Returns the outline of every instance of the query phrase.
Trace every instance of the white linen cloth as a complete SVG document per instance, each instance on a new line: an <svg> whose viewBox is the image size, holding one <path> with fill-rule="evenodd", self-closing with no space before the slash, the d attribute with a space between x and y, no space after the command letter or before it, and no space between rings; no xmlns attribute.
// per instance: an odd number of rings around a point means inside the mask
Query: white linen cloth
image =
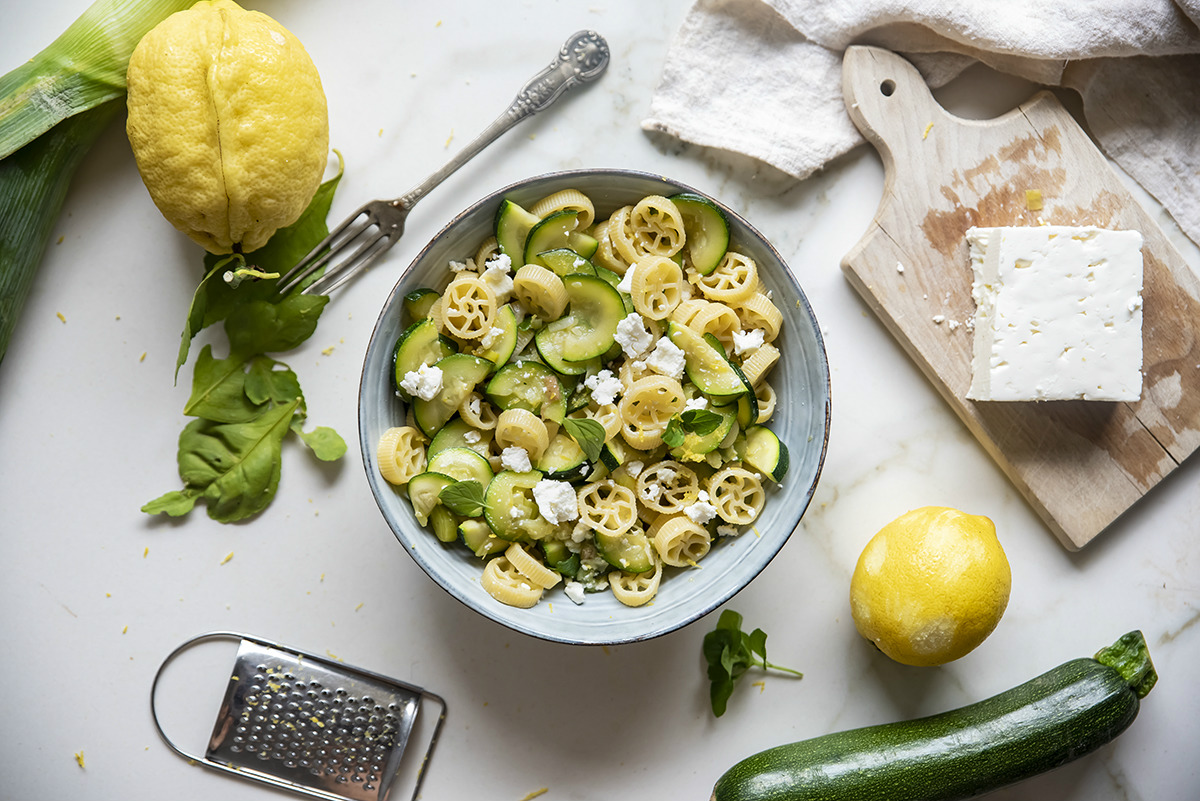
<svg viewBox="0 0 1200 801"><path fill-rule="evenodd" d="M1068 87L1080 93L1086 124L1104 152L1169 210L1186 235L1200 244L1200 0L743 0L696 0L670 47L661 78L642 126L696 144L751 156L802 179L864 141L847 116L841 92L841 52L852 43L885 47L908 57L933 88L943 85L977 60L996 70L1042 84Z"/></svg>

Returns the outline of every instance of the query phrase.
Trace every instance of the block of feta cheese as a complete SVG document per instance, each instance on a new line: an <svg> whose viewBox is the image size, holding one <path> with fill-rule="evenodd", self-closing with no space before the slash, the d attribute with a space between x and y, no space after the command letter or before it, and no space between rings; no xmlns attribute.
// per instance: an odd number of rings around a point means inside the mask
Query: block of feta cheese
<svg viewBox="0 0 1200 801"><path fill-rule="evenodd" d="M981 401L1035 401L1080 399L1111 401L1135 401L1141 397L1143 364L1141 291L1143 278L1142 237L1139 232L1064 226L970 228L967 238L974 277L972 293L976 305L971 385L966 398Z"/></svg>

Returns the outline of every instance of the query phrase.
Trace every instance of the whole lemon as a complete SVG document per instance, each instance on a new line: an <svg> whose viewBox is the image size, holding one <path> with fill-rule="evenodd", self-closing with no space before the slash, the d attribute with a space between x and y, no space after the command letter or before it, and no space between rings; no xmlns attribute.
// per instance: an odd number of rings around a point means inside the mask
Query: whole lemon
<svg viewBox="0 0 1200 801"><path fill-rule="evenodd" d="M268 15L244 9L231 0L202 0L188 9L171 15L145 35L133 51L128 67L127 132L140 174L156 206L173 225L211 253L250 252L264 245L276 229L295 223L315 195L327 164L329 139L326 98L315 65L298 39Z"/></svg>
<svg viewBox="0 0 1200 801"><path fill-rule="evenodd" d="M868 543L859 558L852 577L850 593L852 615L859 632L897 662L917 666L936 666L962 657L979 645L995 628L1007 607L1011 586L1011 569L990 519L949 508L929 506L912 510L883 527Z"/></svg>

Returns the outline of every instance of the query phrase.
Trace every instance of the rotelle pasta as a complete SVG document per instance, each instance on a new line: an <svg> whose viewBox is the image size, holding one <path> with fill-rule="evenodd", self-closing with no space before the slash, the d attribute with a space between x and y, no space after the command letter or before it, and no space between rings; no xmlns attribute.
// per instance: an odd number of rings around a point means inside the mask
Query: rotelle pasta
<svg viewBox="0 0 1200 801"><path fill-rule="evenodd" d="M407 494L416 519L448 547L463 547L484 561L479 585L499 603L528 609L559 590L577 604L590 594L609 591L618 602L633 608L650 603L676 572L694 568L715 548L736 547L736 536L752 526L787 469L788 451L769 426L779 401L768 379L778 362L783 318L752 258L730 241L728 222L718 206L697 194L649 195L603 216L586 193L568 188L524 207L506 199L497 210L495 236L462 244L461 261L450 262L442 289L424 288L405 297L406 327L395 347L394 387L406 405L404 418L382 435L375 455L380 476Z"/></svg>

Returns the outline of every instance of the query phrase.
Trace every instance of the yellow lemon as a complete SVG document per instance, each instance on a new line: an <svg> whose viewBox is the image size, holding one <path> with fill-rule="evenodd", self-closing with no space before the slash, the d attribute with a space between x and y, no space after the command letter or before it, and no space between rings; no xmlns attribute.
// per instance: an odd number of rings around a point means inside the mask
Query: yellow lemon
<svg viewBox="0 0 1200 801"><path fill-rule="evenodd" d="M157 207L174 226L212 253L250 252L262 246L277 229L295 222L310 202L320 184L328 158L328 118L326 100L316 67L298 39L269 16L242 8L231 0L202 0L189 9L171 15L143 37L132 54L128 67L127 132L140 173Z"/></svg>
<svg viewBox="0 0 1200 801"><path fill-rule="evenodd" d="M865 547L854 570L850 592L852 615L858 631L892 659L907 665L934 666L958 659L977 647L996 627L1008 603L1011 585L1011 569L990 519L944 507L925 507L910 511L883 527Z"/></svg>

